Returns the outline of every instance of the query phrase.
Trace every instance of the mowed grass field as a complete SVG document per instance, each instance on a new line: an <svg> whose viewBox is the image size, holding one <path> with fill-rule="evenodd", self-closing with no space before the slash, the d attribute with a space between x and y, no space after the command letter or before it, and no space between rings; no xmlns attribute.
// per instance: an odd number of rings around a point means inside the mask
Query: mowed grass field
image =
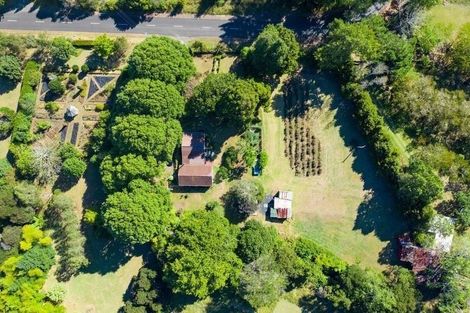
<svg viewBox="0 0 470 313"><path fill-rule="evenodd" d="M374 159L367 147L360 149L366 142L352 117L351 105L342 99L337 85L328 77L317 74L309 79L317 99L323 99L323 103L317 103L318 108L315 113L313 129L322 146L322 175L310 177L296 177L289 165L288 159L284 155L284 126L282 115L284 101L280 92L274 99L275 111L262 113L263 127L263 147L269 155L269 163L261 179L269 191L290 190L294 192L294 215L292 221L281 224L275 224L280 231L290 235L302 235L318 242L349 262L359 262L366 267L381 268L394 257L393 245L397 234L404 230L405 226L398 212L393 195L385 179L378 174Z"/></svg>
<svg viewBox="0 0 470 313"><path fill-rule="evenodd" d="M118 312L119 308L123 305L123 297L133 276L137 274L142 265L142 257L134 257L115 271L108 272L103 274L99 273L83 273L62 284L67 292L63 303L67 313L111 313ZM48 290L58 283L53 276L50 276L43 289Z"/></svg>

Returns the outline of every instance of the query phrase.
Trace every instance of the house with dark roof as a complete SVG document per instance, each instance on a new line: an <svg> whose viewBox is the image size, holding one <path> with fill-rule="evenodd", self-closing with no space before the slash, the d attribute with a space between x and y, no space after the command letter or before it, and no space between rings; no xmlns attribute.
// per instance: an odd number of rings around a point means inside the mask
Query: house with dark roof
<svg viewBox="0 0 470 313"><path fill-rule="evenodd" d="M436 250L416 246L411 240L411 236L407 233L398 237L399 245L399 257L400 261L410 263L412 271L415 275L416 281L421 284L427 282L432 282L437 280L440 275L440 256Z"/></svg>
<svg viewBox="0 0 470 313"><path fill-rule="evenodd" d="M181 151L182 166L178 169L178 185L182 187L210 187L213 183L213 169L212 162L207 158L206 149L205 134L201 132L191 132L187 133L184 133L182 138Z"/></svg>

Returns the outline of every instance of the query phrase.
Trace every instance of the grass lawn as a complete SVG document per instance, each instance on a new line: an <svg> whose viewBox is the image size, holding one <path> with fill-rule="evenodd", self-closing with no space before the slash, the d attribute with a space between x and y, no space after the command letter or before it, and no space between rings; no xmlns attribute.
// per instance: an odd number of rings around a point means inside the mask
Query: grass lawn
<svg viewBox="0 0 470 313"><path fill-rule="evenodd" d="M453 34L454 36L465 23L470 23L470 2L467 2L467 4L459 4L457 3L453 4L439 5L432 8L424 14L425 19L429 19L434 23L445 25L449 32Z"/></svg>
<svg viewBox="0 0 470 313"><path fill-rule="evenodd" d="M139 248L139 251L130 251L110 238L87 228L85 232L86 241L85 252L90 262L89 266L81 271L78 275L66 282L62 283L66 290L64 305L68 313L107 313L117 312L123 303L123 297L133 276L137 274L143 263L143 259L149 253L147 248ZM104 196L101 190L99 172L94 166L90 165L85 172L84 177L75 185L65 192L73 201L77 215L81 216L83 208L95 208ZM45 285L43 289L48 290L58 283L54 275L54 270L51 270Z"/></svg>
<svg viewBox="0 0 470 313"><path fill-rule="evenodd" d="M137 274L142 264L142 257L133 257L126 263L116 270L105 274L97 273L84 273L72 278L71 280L64 284L66 291L66 296L63 305L65 306L67 313L116 313L123 303L123 297L133 276ZM51 288L58 282L51 275L44 286L45 291Z"/></svg>
<svg viewBox="0 0 470 313"><path fill-rule="evenodd" d="M4 89L9 84L3 83L5 82L0 81L0 107L7 107L11 109L16 112L19 98L20 95L21 83L18 84L12 88ZM0 141L0 159L5 158L8 152L10 143L10 138L8 138Z"/></svg>
<svg viewBox="0 0 470 313"><path fill-rule="evenodd" d="M267 192L273 193L279 190L292 190L294 194L294 220L280 224L274 224L281 233L292 236L303 235L318 242L351 263L358 261L367 266L380 269L395 259L395 239L406 227L395 205L395 199L383 177L378 176L374 158L367 149L353 149L366 142L352 117L350 106L341 98L338 86L329 78L318 74L310 79L319 99L324 99L325 104L315 112L314 127L315 136L319 139L322 145L322 162L323 172L320 176L306 177L296 177L289 165L289 161L284 155L284 124L281 115L284 98L278 89L274 98L274 110L262 113L263 129L263 148L269 155L268 166L261 178ZM230 182L215 185L207 190L193 190L173 191L172 196L174 206L179 210L187 210L202 209L207 201L218 200L228 189ZM232 137L223 145L222 150L237 141L237 137ZM215 162L216 167L220 161L220 156ZM255 217L264 220L263 216Z"/></svg>
<svg viewBox="0 0 470 313"><path fill-rule="evenodd" d="M289 165L288 160L284 155L284 124L282 118L283 96L280 94L274 98L276 110L262 114L263 126L263 147L269 155L268 166L261 179L268 191L289 190L294 191L294 216L292 221L276 225L280 231L290 235L300 234L318 242L349 262L359 261L363 265L380 269L393 258L393 243L397 234L404 230L405 226L395 206L395 200L385 179L378 175L374 160L368 149L353 149L366 142L352 117L351 107L341 97L338 86L325 76L315 75L310 80L319 99L324 99L324 104L315 112L314 127L315 135L322 143L322 163L323 171L321 175L312 177L296 177Z"/></svg>

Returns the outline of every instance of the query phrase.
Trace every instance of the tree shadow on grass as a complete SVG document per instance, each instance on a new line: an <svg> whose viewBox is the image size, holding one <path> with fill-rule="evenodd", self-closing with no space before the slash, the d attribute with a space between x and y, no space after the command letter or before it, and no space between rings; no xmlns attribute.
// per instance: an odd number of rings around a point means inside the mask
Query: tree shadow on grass
<svg viewBox="0 0 470 313"><path fill-rule="evenodd" d="M212 298L211 302L207 305L206 310L207 313L223 313L227 312L250 313L256 312L251 308L249 304L234 293L234 290L227 290L229 289L217 292L210 297Z"/></svg>
<svg viewBox="0 0 470 313"><path fill-rule="evenodd" d="M82 206L87 209L92 208L98 211L101 205L106 198L106 196L99 171L99 169L96 165L92 163L88 163L87 168L83 176L87 187L83 196L82 201Z"/></svg>
<svg viewBox="0 0 470 313"><path fill-rule="evenodd" d="M387 241L391 244L384 248L379 257L379 262L395 262L394 251L397 247L393 244L398 235L409 228L400 211L398 205L395 191L396 187L381 173L377 166L377 161L366 139L363 135L356 121L353 117L354 113L353 104L343 99L340 93L340 87L331 84L331 78L321 75L318 81L318 85L325 93L334 95L332 105L332 109L337 109L335 123L339 127L341 136L346 144L351 150L353 159L353 169L356 173L360 174L364 185L363 188L366 192L363 202L359 206L353 230L360 230L362 234L366 235L372 233L381 241Z"/></svg>
<svg viewBox="0 0 470 313"><path fill-rule="evenodd" d="M120 241L115 239L102 228L86 225L82 230L86 238L85 247L85 254L89 261L89 265L80 272L87 273L98 273L102 275L107 273L114 272L127 263L132 257L141 256L147 257L151 250L150 244L130 246Z"/></svg>
<svg viewBox="0 0 470 313"><path fill-rule="evenodd" d="M86 239L85 244L85 253L90 263L82 272L91 273L97 273L104 274L115 271L130 260L133 256L147 255L151 249L149 245L131 246L127 245L120 241L115 239L109 234L99 225L93 226L85 224L82 229ZM83 196L82 202L82 206L87 209L91 208L98 212L106 196L102 184L98 168L93 164L89 163L88 167L84 174L84 177L87 188Z"/></svg>
<svg viewBox="0 0 470 313"><path fill-rule="evenodd" d="M344 312L333 307L332 303L326 299L321 298L316 296L313 290L310 295L306 295L299 299L299 304L298 304L300 308L302 313L309 313L313 312L318 313L323 313Z"/></svg>

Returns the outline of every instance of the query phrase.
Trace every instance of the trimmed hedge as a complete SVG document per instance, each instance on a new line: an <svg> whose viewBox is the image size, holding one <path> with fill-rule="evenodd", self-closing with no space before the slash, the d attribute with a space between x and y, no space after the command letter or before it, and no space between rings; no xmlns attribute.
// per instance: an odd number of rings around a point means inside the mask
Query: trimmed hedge
<svg viewBox="0 0 470 313"><path fill-rule="evenodd" d="M29 143L32 137L30 130L32 120L32 116L34 113L34 108L36 96L36 92L41 76L40 66L37 62L29 60L26 64L20 93L20 97L18 109L18 114L13 124L12 137L12 143L16 144ZM34 103L30 102L34 100Z"/></svg>
<svg viewBox="0 0 470 313"><path fill-rule="evenodd" d="M76 48L89 49L93 49L95 46L95 41L93 40L88 40L78 39L72 41L72 45Z"/></svg>
<svg viewBox="0 0 470 313"><path fill-rule="evenodd" d="M387 129L383 118L380 114L369 93L360 85L356 83L348 83L344 89L346 96L352 101L355 106L355 115L370 144L374 150L378 165L388 178L397 183L399 175L402 171L402 164L400 156L400 151L393 141Z"/></svg>

